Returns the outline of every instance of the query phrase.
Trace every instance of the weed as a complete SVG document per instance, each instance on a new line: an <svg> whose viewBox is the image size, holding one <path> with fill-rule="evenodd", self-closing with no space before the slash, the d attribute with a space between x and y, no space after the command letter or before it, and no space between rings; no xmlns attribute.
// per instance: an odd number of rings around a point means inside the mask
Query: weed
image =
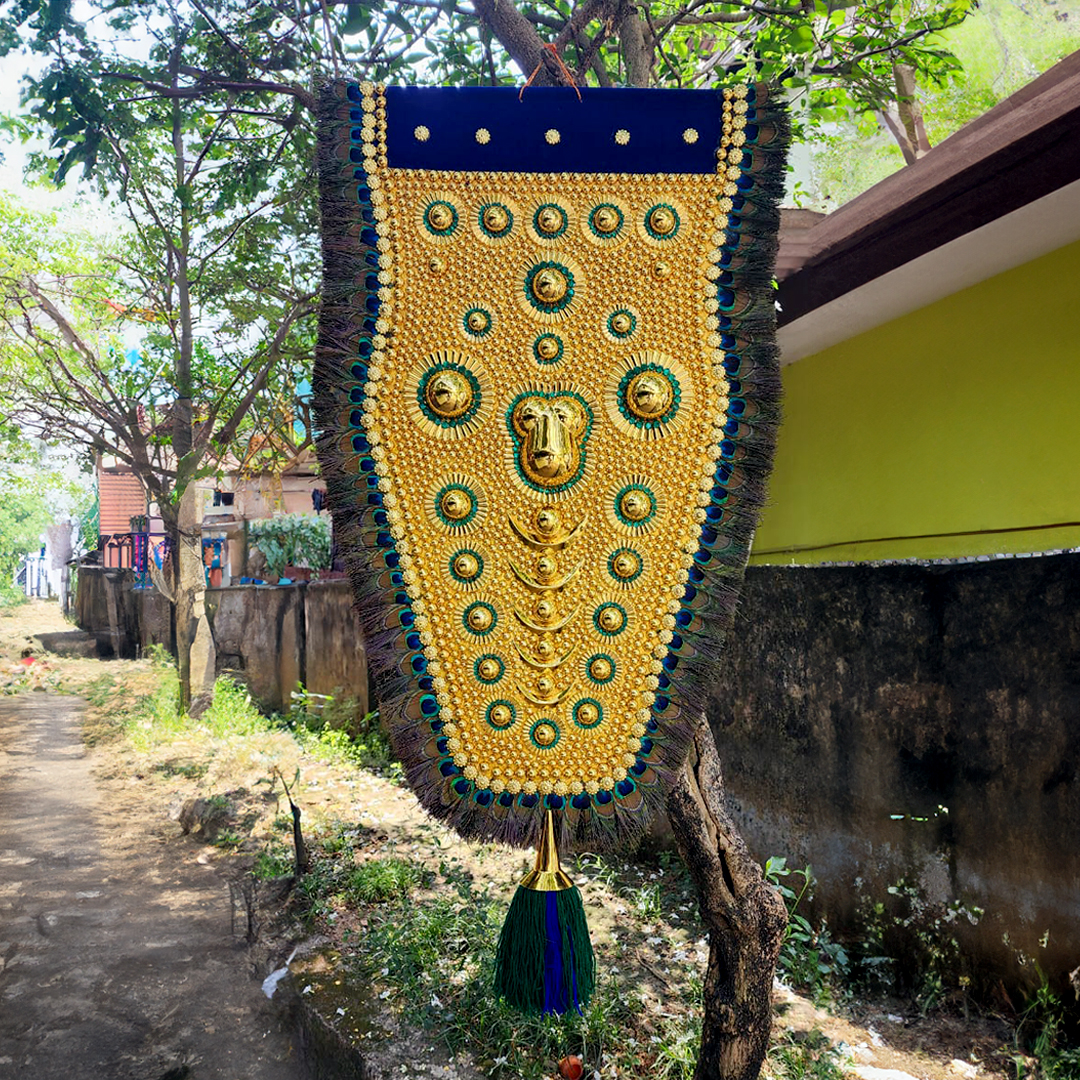
<svg viewBox="0 0 1080 1080"><path fill-rule="evenodd" d="M117 690L117 681L113 675L106 673L88 683L81 695L95 708L101 708L106 705Z"/></svg>
<svg viewBox="0 0 1080 1080"><path fill-rule="evenodd" d="M198 780L203 778L210 768L207 764L190 762L184 763L173 760L158 763L153 769L166 777L180 776L190 780Z"/></svg>
<svg viewBox="0 0 1080 1080"><path fill-rule="evenodd" d="M349 873L346 879L346 894L348 899L359 903L368 904L406 897L414 887L420 885L426 875L419 865L396 857L364 861Z"/></svg>
<svg viewBox="0 0 1080 1080"><path fill-rule="evenodd" d="M230 851L235 851L243 842L243 838L235 832L230 830L226 830L218 834L213 841L214 846Z"/></svg>
<svg viewBox="0 0 1080 1080"><path fill-rule="evenodd" d="M282 846L268 847L257 854L252 870L253 875L259 879L271 879L291 875L294 871L294 856L290 850Z"/></svg>
<svg viewBox="0 0 1080 1080"><path fill-rule="evenodd" d="M785 1032L782 1038L775 1042L770 1049L767 1060L767 1068L774 1080L845 1080L848 1074L844 1068L838 1050L821 1031L815 1029L807 1033Z"/></svg>
<svg viewBox="0 0 1080 1080"><path fill-rule="evenodd" d="M305 748L330 762L346 762L379 774L398 783L403 781L403 770L380 723L377 711L361 712L357 698L314 694L306 691L301 684L293 694L287 725Z"/></svg>
<svg viewBox="0 0 1080 1080"><path fill-rule="evenodd" d="M818 1005L828 1000L839 981L850 973L850 959L844 947L830 937L824 920L817 929L798 909L811 900L816 882L810 866L800 870L787 869L785 858L770 857L765 865L765 876L780 892L788 911L788 923L785 929L778 965L791 985L808 991ZM785 883L790 878L796 889Z"/></svg>
<svg viewBox="0 0 1080 1080"><path fill-rule="evenodd" d="M227 676L217 678L214 687L213 701L200 720L214 737L221 738L232 736L246 736L270 730L272 725L255 706L246 688Z"/></svg>
<svg viewBox="0 0 1080 1080"><path fill-rule="evenodd" d="M165 645L158 643L152 643L144 648L142 654L143 658L149 660L155 668L172 668L175 663L174 659Z"/></svg>
<svg viewBox="0 0 1080 1080"><path fill-rule="evenodd" d="M1080 1047L1066 1047L1067 1009L1036 961L1032 961L1041 983L1027 1002L1016 1025L1014 1039L1017 1049L1029 1051L1038 1061L1038 1080L1075 1080L1080 1074ZM1023 1065L1025 1058L1019 1054L1015 1058L1018 1078L1024 1076Z"/></svg>

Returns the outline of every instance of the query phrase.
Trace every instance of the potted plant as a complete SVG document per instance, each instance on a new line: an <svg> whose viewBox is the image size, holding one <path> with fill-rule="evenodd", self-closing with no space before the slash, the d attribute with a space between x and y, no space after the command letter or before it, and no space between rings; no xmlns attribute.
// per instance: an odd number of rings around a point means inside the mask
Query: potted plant
<svg viewBox="0 0 1080 1080"><path fill-rule="evenodd" d="M248 526L248 539L265 557L269 576L290 581L309 580L313 571L329 567L331 550L330 523L326 518L302 514L282 514L274 517L250 522Z"/></svg>

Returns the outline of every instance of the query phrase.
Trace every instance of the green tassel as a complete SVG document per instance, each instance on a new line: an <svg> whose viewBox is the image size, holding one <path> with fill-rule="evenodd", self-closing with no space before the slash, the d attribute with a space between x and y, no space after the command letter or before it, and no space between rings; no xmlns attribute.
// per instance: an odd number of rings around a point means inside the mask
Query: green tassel
<svg viewBox="0 0 1080 1080"><path fill-rule="evenodd" d="M580 892L559 868L551 814L548 810L541 835L536 866L516 891L500 936L495 959L495 989L510 1005L527 1014L563 1013L572 1008L580 1012L590 999L595 985L595 962Z"/></svg>

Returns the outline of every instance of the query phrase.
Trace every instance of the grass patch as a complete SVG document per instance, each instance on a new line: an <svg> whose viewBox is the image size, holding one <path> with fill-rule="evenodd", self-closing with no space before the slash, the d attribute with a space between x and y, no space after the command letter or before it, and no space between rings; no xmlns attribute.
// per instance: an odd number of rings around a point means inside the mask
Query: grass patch
<svg viewBox="0 0 1080 1080"><path fill-rule="evenodd" d="M526 1017L494 998L491 990L495 947L506 911L505 904L443 866L440 885L452 884L452 891L409 900L391 899L363 911L368 925L361 935L343 934L349 964L355 978L384 985L387 997L403 1008L414 1021L438 1031L452 1051L468 1051L492 1077L548 1080L561 1056L576 1052L587 1064L587 1073L602 1067L606 1075L646 1076L660 1080L691 1080L701 1031L698 1010L646 1010L638 989L607 970L585 1012L557 1017Z"/></svg>

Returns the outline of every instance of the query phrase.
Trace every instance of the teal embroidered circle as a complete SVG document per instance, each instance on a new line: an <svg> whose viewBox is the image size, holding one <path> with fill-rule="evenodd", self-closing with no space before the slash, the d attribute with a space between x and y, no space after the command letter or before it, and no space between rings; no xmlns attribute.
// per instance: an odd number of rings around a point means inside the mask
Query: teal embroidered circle
<svg viewBox="0 0 1080 1080"><path fill-rule="evenodd" d="M625 308L619 308L611 313L606 322L607 332L617 340L624 340L633 335L637 327L637 318L631 311Z"/></svg>
<svg viewBox="0 0 1080 1080"><path fill-rule="evenodd" d="M459 528L470 524L476 516L479 504L475 493L466 485L457 482L446 484L435 494L434 507L437 515L442 524L452 528Z"/></svg>
<svg viewBox="0 0 1080 1080"><path fill-rule="evenodd" d="M510 402L506 414L506 425L514 446L514 458L519 477L532 490L547 493L557 493L571 488L583 475L586 462L586 446L593 427L593 412L582 395L569 391L530 391L518 395ZM532 449L533 429L541 422L558 424L562 430L564 453L560 471L550 476L538 471Z"/></svg>
<svg viewBox="0 0 1080 1080"><path fill-rule="evenodd" d="M533 226L538 235L546 239L557 239L565 233L569 224L569 216L563 208L553 203L544 203L539 206L533 216Z"/></svg>
<svg viewBox="0 0 1080 1080"><path fill-rule="evenodd" d="M537 362L544 365L556 364L563 358L564 352L563 340L557 335L548 333L538 336L533 345L534 356Z"/></svg>
<svg viewBox="0 0 1080 1080"><path fill-rule="evenodd" d="M495 700L488 705L485 714L485 718L490 727L498 731L504 731L513 725L516 720L516 709L512 702L504 700Z"/></svg>
<svg viewBox="0 0 1080 1080"><path fill-rule="evenodd" d="M478 215L478 223L481 230L490 238L499 239L509 234L513 226L513 214L505 204L498 202L492 202L481 206Z"/></svg>
<svg viewBox="0 0 1080 1080"><path fill-rule="evenodd" d="M494 654L484 654L477 658L474 664L474 675L479 683L486 685L494 685L502 679L505 673L505 664L501 658Z"/></svg>
<svg viewBox="0 0 1080 1080"><path fill-rule="evenodd" d="M644 220L645 229L654 240L663 241L673 239L677 234L681 225L680 216L672 205L664 203L659 203L650 208L646 213Z"/></svg>
<svg viewBox="0 0 1080 1080"><path fill-rule="evenodd" d="M555 314L565 309L574 300L574 273L562 263L550 259L534 264L526 273L523 285L525 295L530 305L536 310L545 314Z"/></svg>
<svg viewBox="0 0 1080 1080"><path fill-rule="evenodd" d="M529 734L531 741L536 748L542 750L550 750L557 745L561 737L561 733L557 725L551 719L545 718L537 721L531 726Z"/></svg>
<svg viewBox="0 0 1080 1080"><path fill-rule="evenodd" d="M620 234L625 224L625 216L622 210L617 205L610 203L604 203L595 207L588 216L588 227L593 235L602 240L609 240L617 238Z"/></svg>
<svg viewBox="0 0 1080 1080"><path fill-rule="evenodd" d="M663 365L650 362L635 366L625 373L618 384L616 399L621 414L627 422L641 429L654 429L669 423L677 415L681 402L681 388L678 380L672 371Z"/></svg>
<svg viewBox="0 0 1080 1080"><path fill-rule="evenodd" d="M471 584L477 581L483 572L484 566L484 561L481 555L473 549L462 548L452 554L448 565L449 571L454 580L462 584Z"/></svg>
<svg viewBox="0 0 1080 1080"><path fill-rule="evenodd" d="M612 638L617 636L625 630L628 623L628 616L625 608L615 602L607 602L598 606L594 611L593 622L596 630L605 637Z"/></svg>
<svg viewBox="0 0 1080 1080"><path fill-rule="evenodd" d="M481 387L474 373L465 366L451 361L444 361L432 366L422 376L417 387L417 403L427 419L443 428L455 428L473 419L480 408L482 400Z"/></svg>
<svg viewBox="0 0 1080 1080"><path fill-rule="evenodd" d="M480 637L486 636L494 630L498 621L497 613L493 605L485 601L476 601L465 608L462 617L462 622L466 630L473 635Z"/></svg>
<svg viewBox="0 0 1080 1080"><path fill-rule="evenodd" d="M480 307L471 307L465 313L462 320L462 325L469 336L477 340L483 339L490 333L493 325L493 318L489 311Z"/></svg>
<svg viewBox="0 0 1080 1080"><path fill-rule="evenodd" d="M459 217L457 209L449 202L445 200L436 200L431 202L426 206L423 216L424 227L433 235L440 236L449 236L455 232L459 224Z"/></svg>
<svg viewBox="0 0 1080 1080"><path fill-rule="evenodd" d="M623 585L628 585L636 581L643 571L644 567L644 562L641 554L629 547L623 547L616 550L610 555L607 566L609 574L614 580Z"/></svg>
<svg viewBox="0 0 1080 1080"><path fill-rule="evenodd" d="M585 674L594 685L601 686L609 684L615 677L617 669L615 659L607 654L601 652L592 654L585 662Z"/></svg>
<svg viewBox="0 0 1080 1080"><path fill-rule="evenodd" d="M655 494L644 484L627 484L617 492L614 499L614 512L617 520L622 524L631 528L643 528L655 517L658 505Z"/></svg>
<svg viewBox="0 0 1080 1080"><path fill-rule="evenodd" d="M597 727L603 720L603 708L599 701L593 698L583 698L573 705L572 715L575 723L581 728L590 729Z"/></svg>

